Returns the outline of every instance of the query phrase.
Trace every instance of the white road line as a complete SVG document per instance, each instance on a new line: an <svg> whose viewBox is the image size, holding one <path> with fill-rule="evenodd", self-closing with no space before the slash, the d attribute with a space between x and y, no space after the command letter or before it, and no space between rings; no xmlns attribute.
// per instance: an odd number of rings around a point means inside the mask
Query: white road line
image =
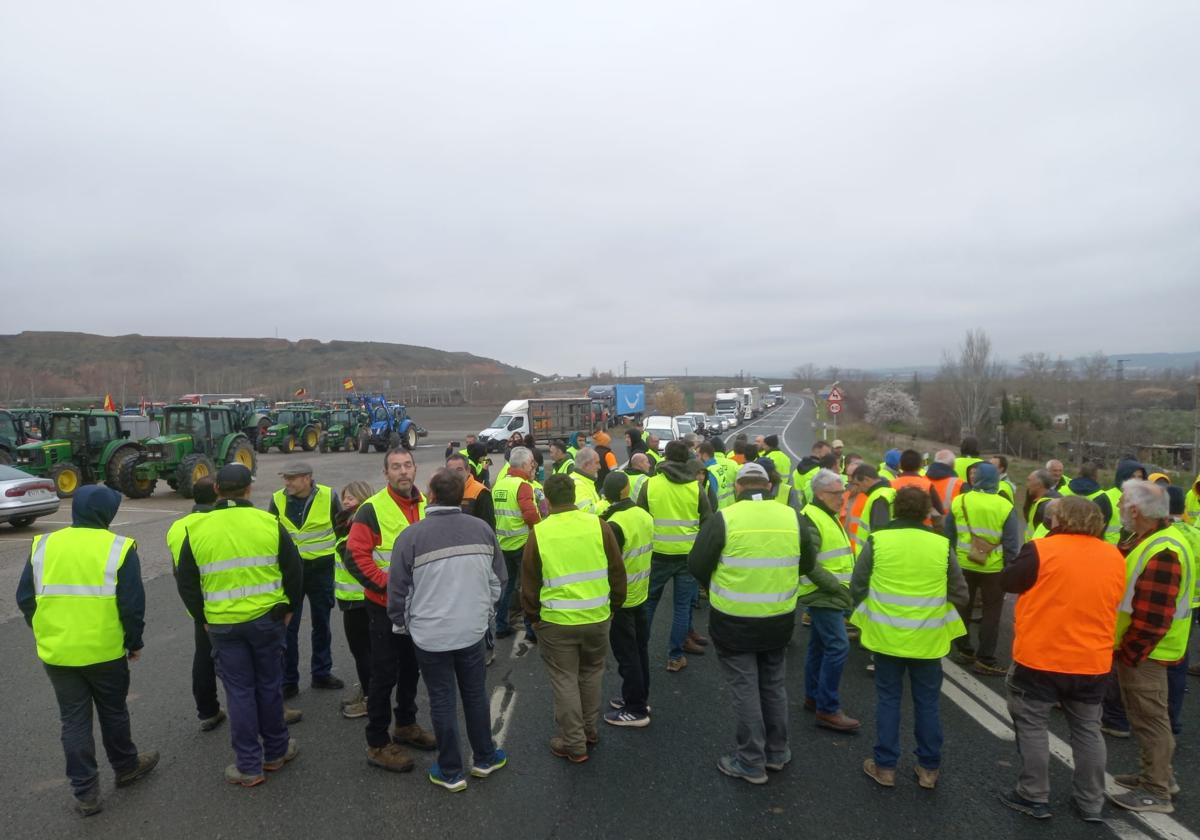
<svg viewBox="0 0 1200 840"><path fill-rule="evenodd" d="M517 694L515 690L505 686L498 686L492 693L490 708L491 717L493 724L493 739L497 747L502 747L510 723L512 718ZM495 728L499 721L499 729Z"/></svg>
<svg viewBox="0 0 1200 840"><path fill-rule="evenodd" d="M1003 698L961 667L947 659L943 661L944 673L972 698L1002 717L1005 721L1009 720L1006 702ZM1121 815L1133 817L1163 840L1200 840L1199 836L1166 814L1128 812ZM1070 745L1052 732L1048 732L1050 753L1070 769L1074 767ZM1106 773L1106 791L1114 793L1124 792L1124 788L1116 784L1111 775ZM1113 827L1113 820L1105 821L1120 837L1137 837L1140 833L1124 833ZM960 702L949 692L945 692L955 703ZM1010 725L1006 723L1005 728L1010 730L1010 737L1006 740L1012 740ZM975 717L971 710L964 707L964 711ZM1138 831L1131 828L1130 832Z"/></svg>
<svg viewBox="0 0 1200 840"><path fill-rule="evenodd" d="M1008 741L1015 741L1015 735L1012 729L994 716L986 708L975 701L951 681L942 681L942 693L955 703L978 723L998 738Z"/></svg>

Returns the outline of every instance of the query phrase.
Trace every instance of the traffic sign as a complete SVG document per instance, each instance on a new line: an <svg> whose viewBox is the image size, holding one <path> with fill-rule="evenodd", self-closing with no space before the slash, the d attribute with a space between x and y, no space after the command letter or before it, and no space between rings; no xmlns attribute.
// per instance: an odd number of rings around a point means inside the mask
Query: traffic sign
<svg viewBox="0 0 1200 840"><path fill-rule="evenodd" d="M830 391L826 401L833 403L840 403L843 399L843 395L841 391L838 387L834 386Z"/></svg>
<svg viewBox="0 0 1200 840"><path fill-rule="evenodd" d="M840 402L829 402L828 409L830 413L835 415L841 412L842 406Z"/></svg>

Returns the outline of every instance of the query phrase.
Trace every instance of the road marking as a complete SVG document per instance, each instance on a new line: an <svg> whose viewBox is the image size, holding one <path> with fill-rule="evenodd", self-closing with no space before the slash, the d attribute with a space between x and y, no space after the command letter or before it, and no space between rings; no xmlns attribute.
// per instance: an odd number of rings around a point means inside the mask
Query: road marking
<svg viewBox="0 0 1200 840"><path fill-rule="evenodd" d="M944 673L972 698L1008 721L1007 705L1003 698L955 663L943 659ZM1130 812L1122 814L1137 820L1156 835L1164 840L1200 840L1199 836L1166 814ZM1050 753L1070 769L1074 768L1071 749L1068 744L1052 732L1048 732ZM1125 833L1113 827L1114 820L1104 821L1119 837L1130 837L1145 836L1132 827ZM1105 772L1106 792L1117 793L1126 790L1114 782L1111 774ZM946 692L948 697L959 703L950 693ZM1011 725L1006 722L1005 728L1011 730ZM972 712L964 707L974 718Z"/></svg>
<svg viewBox="0 0 1200 840"><path fill-rule="evenodd" d="M512 715L512 711L515 705L516 691L508 681L506 676L504 685L497 686L492 694L490 706L493 739L497 747L502 747Z"/></svg>
<svg viewBox="0 0 1200 840"><path fill-rule="evenodd" d="M952 682L942 681L942 692L978 723L998 738L1011 742L1015 742L1015 734L1013 730L995 717L988 709L978 703Z"/></svg>

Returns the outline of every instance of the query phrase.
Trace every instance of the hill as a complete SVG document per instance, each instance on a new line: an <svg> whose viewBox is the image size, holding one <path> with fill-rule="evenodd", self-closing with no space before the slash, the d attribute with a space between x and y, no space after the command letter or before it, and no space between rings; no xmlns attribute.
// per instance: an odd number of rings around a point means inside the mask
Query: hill
<svg viewBox="0 0 1200 840"><path fill-rule="evenodd" d="M136 402L140 397L169 400L190 392L261 394L276 400L291 397L298 388L305 388L312 397L343 394L342 379L351 378L359 390L381 390L400 396L407 392L460 389L468 400L492 389L502 392L518 382L528 382L535 373L471 354L410 345L374 342L233 338L170 337L133 335L107 336L66 332L25 332L15 335L0 335L0 400L5 404L61 398L84 398L111 393L117 402Z"/></svg>

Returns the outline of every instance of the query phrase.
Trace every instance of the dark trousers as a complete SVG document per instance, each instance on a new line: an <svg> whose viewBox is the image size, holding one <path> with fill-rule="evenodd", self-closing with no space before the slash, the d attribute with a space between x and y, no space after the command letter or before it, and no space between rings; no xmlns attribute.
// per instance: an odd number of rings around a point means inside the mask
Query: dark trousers
<svg viewBox="0 0 1200 840"><path fill-rule="evenodd" d="M519 602L514 606L513 602L514 598L519 598L520 564L524 548L503 551L508 577L507 581L496 604L496 610L495 623L497 632L505 631L509 629L513 620L513 615L522 613ZM529 619L524 618L524 627L526 632L532 634L532 628Z"/></svg>
<svg viewBox="0 0 1200 840"><path fill-rule="evenodd" d="M310 606L311 638L311 676L316 679L329 676L332 669L330 614L334 606L334 558L330 555L325 557L303 561L303 593L307 598ZM300 626L304 611L304 599L300 598L296 605L294 614L287 630L284 684L290 686L299 686L299 654L298 643Z"/></svg>
<svg viewBox="0 0 1200 840"><path fill-rule="evenodd" d="M238 771L251 775L261 775L263 761L281 758L287 751L289 735L284 719L282 687L283 655L286 644L286 629L282 620L273 618L268 614L252 621L234 624L209 624L209 630L217 672L225 688L232 742Z"/></svg>
<svg viewBox="0 0 1200 840"><path fill-rule="evenodd" d="M896 768L900 755L900 720L904 673L908 673L912 693L916 747L915 754L921 767L932 770L939 769L943 742L943 735L939 711L939 698L943 675L940 659L910 659L875 653L874 657L877 701L876 717L877 741L874 750L874 758L878 766L885 768Z"/></svg>
<svg viewBox="0 0 1200 840"><path fill-rule="evenodd" d="M137 765L137 750L131 739L130 722L126 701L129 685L129 673L127 661L123 657L113 661L84 666L60 666L43 664L54 690L59 707L61 726L61 738L66 761L66 771L73 793L78 797L85 795L98 786L98 772L93 734L93 705L99 719L103 746L110 764L118 774L131 770Z"/></svg>
<svg viewBox="0 0 1200 840"><path fill-rule="evenodd" d="M368 746L375 748L386 746L390 741L389 727L393 719L392 696L395 689L394 717L396 726L403 727L416 722L416 693L420 674L414 646L409 635L393 633L393 624L384 607L367 600L365 608L369 619L371 671L367 696L368 723L365 730Z"/></svg>
<svg viewBox="0 0 1200 840"><path fill-rule="evenodd" d="M370 669L371 665L370 654L371 649L369 616L364 605L342 610L343 627L348 646L354 659L358 682L365 697L369 689Z"/></svg>
<svg viewBox="0 0 1200 840"><path fill-rule="evenodd" d="M204 720L216 716L220 710L220 706L217 693L217 682L210 638L201 621L195 621L194 626L194 653L192 667L192 691L199 719Z"/></svg>
<svg viewBox="0 0 1200 840"><path fill-rule="evenodd" d="M959 614L967 628L967 634L956 640L956 647L960 653L975 655L978 660L986 664L995 664L996 660L995 654L1004 602L1004 592L1001 586L998 574L968 570L964 570L964 576L968 585L969 592L968 607L958 607ZM982 594L983 610L982 619L977 630L978 646L973 649L970 642L970 629L971 605L974 604L977 593Z"/></svg>
<svg viewBox="0 0 1200 840"><path fill-rule="evenodd" d="M619 609L613 612L609 635L611 649L618 666L618 672L622 680L621 695L626 707L632 712L646 714L650 679L648 647L650 622L647 608L645 602L635 607Z"/></svg>
<svg viewBox="0 0 1200 840"><path fill-rule="evenodd" d="M456 689L462 700L468 738L476 764L486 762L494 755L495 747L491 732L490 708L486 692L486 645L481 637L479 643L454 651L432 652L413 646L429 696L431 717L439 752L438 765L444 778L452 779L464 771L459 739Z"/></svg>

